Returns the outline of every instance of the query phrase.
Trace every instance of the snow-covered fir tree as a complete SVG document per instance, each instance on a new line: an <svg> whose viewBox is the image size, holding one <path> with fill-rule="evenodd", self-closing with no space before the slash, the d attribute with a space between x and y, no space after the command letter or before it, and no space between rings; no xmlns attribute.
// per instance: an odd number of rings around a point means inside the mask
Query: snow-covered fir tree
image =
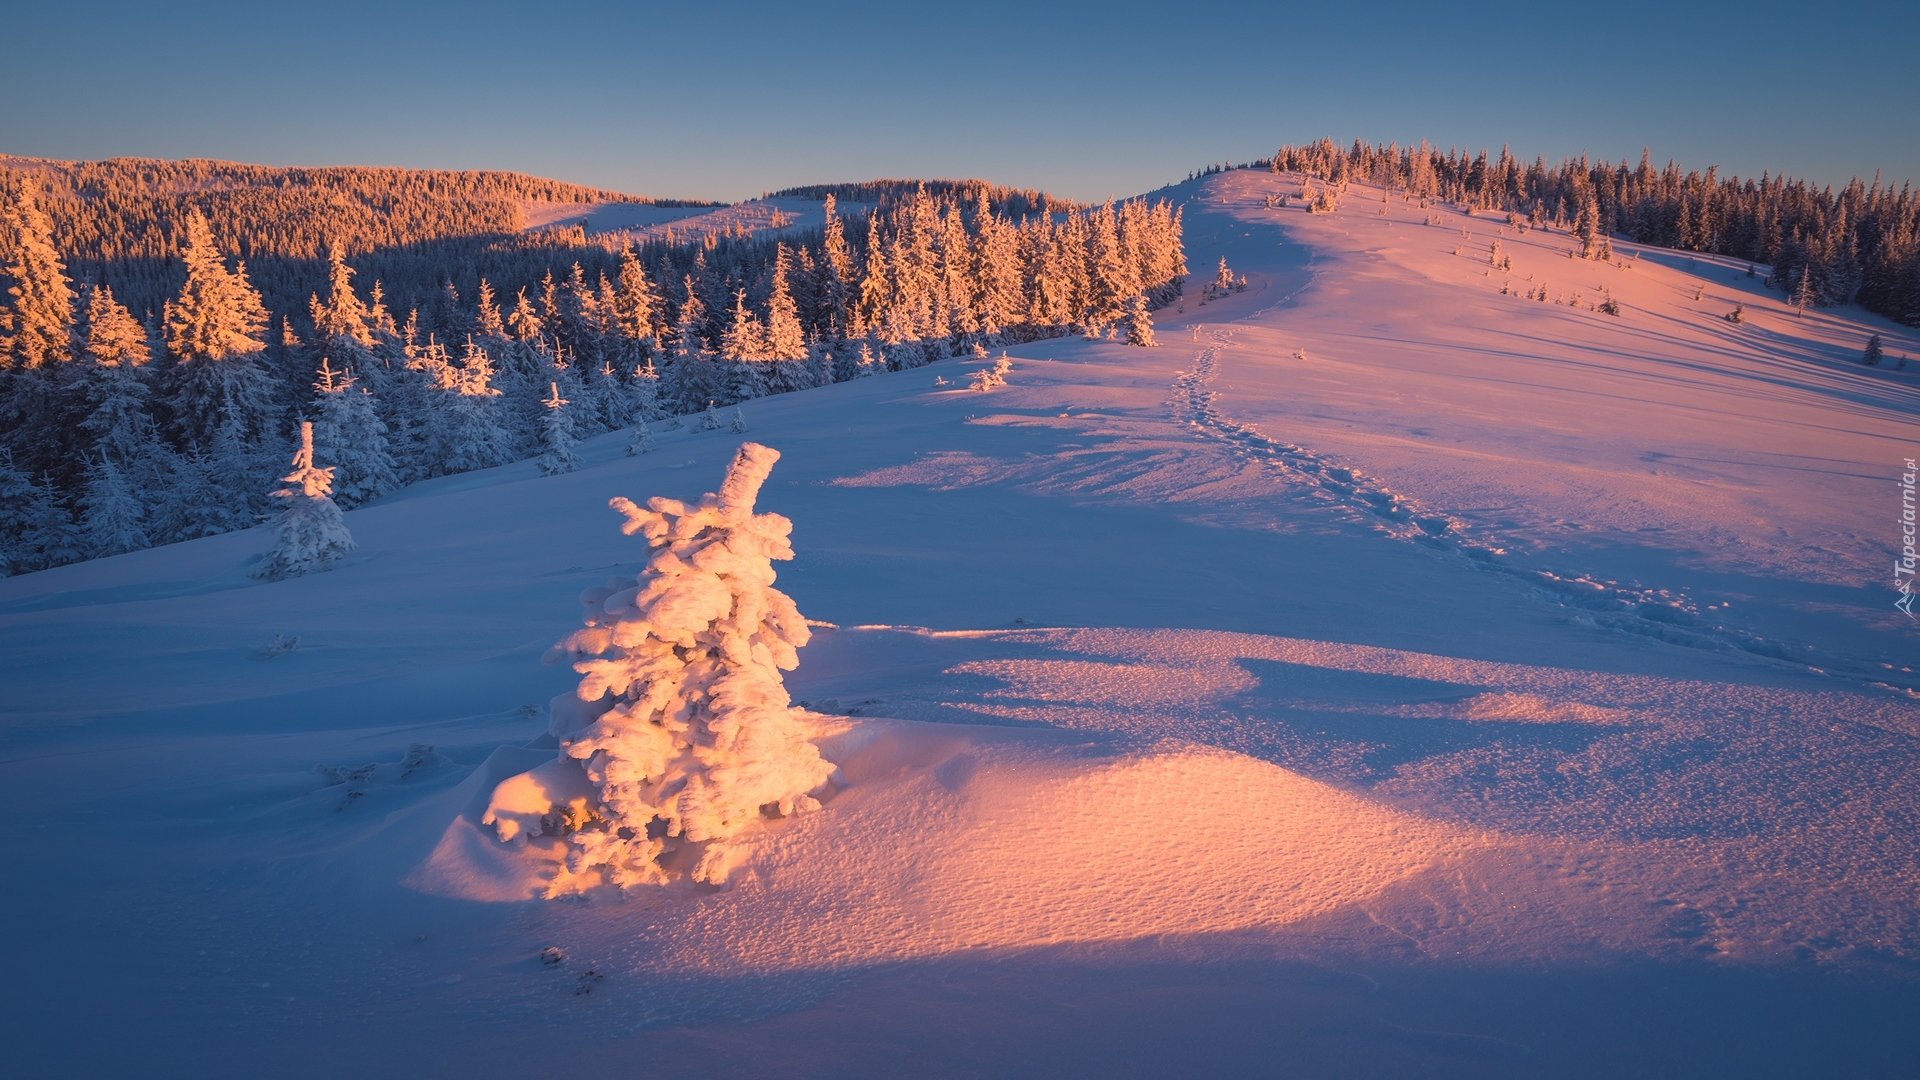
<svg viewBox="0 0 1920 1080"><path fill-rule="evenodd" d="M201 538L251 526L254 522L235 512L233 494L223 489L216 479L218 472L210 455L196 447L183 452L166 452L160 473L165 478L160 497L155 501L149 516L149 536L159 542L171 543Z"/></svg>
<svg viewBox="0 0 1920 1080"><path fill-rule="evenodd" d="M1148 347L1155 346L1153 326L1144 295L1136 294L1128 305L1126 342L1130 345Z"/></svg>
<svg viewBox="0 0 1920 1080"><path fill-rule="evenodd" d="M550 396L541 402L547 409L543 431L544 451L539 460L540 473L548 476L575 471L582 464L574 448L575 442L571 418L567 408L569 401L561 397L558 382L550 383Z"/></svg>
<svg viewBox="0 0 1920 1080"><path fill-rule="evenodd" d="M486 351L470 341L458 366L450 362L442 348L432 344L407 366L421 372L428 381L422 392L426 403L421 421L422 441L421 458L428 477L495 467L514 459L512 436L502 423L498 401L501 395L492 385L494 370Z"/></svg>
<svg viewBox="0 0 1920 1080"><path fill-rule="evenodd" d="M80 528L73 519L68 507L68 501L49 476L43 474L39 481L25 484L25 490L13 495L9 514L18 529L6 558L12 573L42 570L87 558L87 547ZM0 478L0 490L17 492L17 485L8 478Z"/></svg>
<svg viewBox="0 0 1920 1080"><path fill-rule="evenodd" d="M656 447L655 439L645 420L636 420L631 438L626 449L627 456L635 456L653 451Z"/></svg>
<svg viewBox="0 0 1920 1080"><path fill-rule="evenodd" d="M90 557L103 557L146 548L152 545L145 528L147 513L140 499L132 489L122 471L114 465L111 455L103 453L89 462L89 478L86 490L80 501L83 528Z"/></svg>
<svg viewBox="0 0 1920 1080"><path fill-rule="evenodd" d="M729 431L734 434L743 434L749 429L741 406L736 405L733 410L729 422Z"/></svg>
<svg viewBox="0 0 1920 1080"><path fill-rule="evenodd" d="M633 376L625 386L629 399L629 412L637 424L661 418L663 414L661 404L661 379L652 364L646 364L634 371Z"/></svg>
<svg viewBox="0 0 1920 1080"><path fill-rule="evenodd" d="M176 428L183 442L209 445L222 424L237 416L243 439L257 439L269 428L274 405L275 381L259 360L268 318L258 294L247 281L244 268L229 272L214 242L205 219L195 210L187 217L185 247L186 281L177 297L166 306L164 317L165 343L172 364L167 370L168 402Z"/></svg>
<svg viewBox="0 0 1920 1080"><path fill-rule="evenodd" d="M126 467L147 457L154 440L153 425L147 412L149 389L143 376L150 357L145 332L104 285L87 289L86 326L82 359L76 372L86 417L78 425L91 441L86 454L89 460L103 452L112 455L119 466Z"/></svg>
<svg viewBox="0 0 1920 1080"><path fill-rule="evenodd" d="M778 514L753 512L757 496L779 454L770 448L746 442L733 459L719 492L692 503L654 497L644 508L618 497L611 504L627 518L622 532L640 535L649 546L648 565L637 578L616 579L583 595L586 626L558 644L549 657L569 656L583 678L574 694L555 699L549 724L562 749L552 768L584 770L597 798L587 812L521 801L515 780L498 787L482 822L494 825L503 841L554 827L569 834L568 872L550 886L550 895L582 890L600 882L630 887L669 880L665 857L689 846L699 853L690 875L695 881L723 882L741 854L729 842L759 821L817 809L814 796L834 770L813 745L804 713L791 708L780 672L794 669L811 632L790 598L775 588L772 560L792 559L791 522Z"/></svg>
<svg viewBox="0 0 1920 1080"><path fill-rule="evenodd" d="M12 452L0 447L0 577L17 575L36 569L27 546L27 537L34 499L33 485L14 463Z"/></svg>
<svg viewBox="0 0 1920 1080"><path fill-rule="evenodd" d="M52 226L26 174L0 173L0 275L11 282L4 303L0 303L0 359L8 369L29 370L50 367L70 359L74 298L61 257L54 245Z"/></svg>
<svg viewBox="0 0 1920 1080"><path fill-rule="evenodd" d="M284 507L273 523L276 544L262 558L251 574L258 579L273 581L327 570L356 547L337 506L330 497L333 469L314 466L313 423L301 423L301 443L292 460L293 470L282 478L286 486L272 492L272 497L283 502Z"/></svg>
<svg viewBox="0 0 1920 1080"><path fill-rule="evenodd" d="M351 373L336 372L324 357L314 387L318 416L313 425L314 450L320 459L333 463L333 500L344 509L352 509L400 487L400 480L388 444L389 427L380 419L374 398Z"/></svg>

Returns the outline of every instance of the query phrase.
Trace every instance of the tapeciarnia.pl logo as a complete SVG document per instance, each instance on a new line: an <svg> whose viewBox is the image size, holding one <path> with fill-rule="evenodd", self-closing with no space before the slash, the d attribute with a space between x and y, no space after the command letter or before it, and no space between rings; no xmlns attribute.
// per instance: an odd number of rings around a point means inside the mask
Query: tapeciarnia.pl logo
<svg viewBox="0 0 1920 1080"><path fill-rule="evenodd" d="M1904 459L1905 470L1901 475L1900 487L1902 499L1901 526L1902 542L1901 555L1894 564L1895 586L1900 595L1894 605L1911 619L1916 618L1912 608L1914 597L1913 587L1916 568L1916 512L1915 485L1917 469L1915 459Z"/></svg>

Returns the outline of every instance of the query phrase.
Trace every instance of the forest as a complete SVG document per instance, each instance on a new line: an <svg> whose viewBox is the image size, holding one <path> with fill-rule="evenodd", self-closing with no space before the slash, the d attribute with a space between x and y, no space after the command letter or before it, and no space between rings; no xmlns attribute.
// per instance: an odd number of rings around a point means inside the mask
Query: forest
<svg viewBox="0 0 1920 1080"><path fill-rule="evenodd" d="M334 500L349 509L412 481L540 456L543 468L567 468L572 440L633 426L636 453L649 448L648 421L717 423L714 410L761 397L1066 333L1150 341L1149 309L1179 297L1186 272L1178 209L1165 202L1129 201L1082 208L1042 194L970 182L877 182L844 189L872 200L845 214L829 189L823 227L771 236L719 235L612 250L576 229L514 233L519 198L603 202L611 194L504 174L405 174L387 198L372 170L349 170L317 191L263 184L215 191L227 174L211 169L206 186L139 217L127 170L109 171L118 208L86 212L87 167L60 172L13 168L0 173L0 266L8 299L0 323L0 555L9 574L247 527L260 521L301 421L313 422L313 460L334 469ZM358 206L335 237L316 208L331 199ZM254 280L258 261L283 269L271 291ZM378 267L401 270L404 292L375 276ZM460 257L421 277L435 251Z"/></svg>
<svg viewBox="0 0 1920 1080"><path fill-rule="evenodd" d="M526 229L525 202L715 204L644 198L510 173L361 168L277 168L205 161L0 159L0 573L16 573L257 524L301 420L313 420L316 460L335 467L337 500L348 509L415 480L535 457L565 463L552 444L635 425L636 450L647 448L646 421L715 423L715 408L993 347L1072 333L1150 342L1148 311L1178 298L1187 273L1178 206L1144 198L1092 206L976 180L886 180L789 188L773 195L826 200L824 226L757 235L729 231L631 245L577 226ZM1909 187L1854 180L1838 191L1779 175L1750 179L1637 163L1518 161L1513 155L1322 140L1240 166L1313 176L1336 190L1351 180L1574 234L1590 258L1610 257L1609 238L1744 259L1803 306L1853 305L1920 326L1920 204Z"/></svg>

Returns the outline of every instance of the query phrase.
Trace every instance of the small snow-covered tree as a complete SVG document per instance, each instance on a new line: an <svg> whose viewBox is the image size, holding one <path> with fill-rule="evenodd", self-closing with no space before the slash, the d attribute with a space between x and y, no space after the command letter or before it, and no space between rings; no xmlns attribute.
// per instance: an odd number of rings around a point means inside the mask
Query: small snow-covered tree
<svg viewBox="0 0 1920 1080"><path fill-rule="evenodd" d="M701 422L697 425L696 430L701 431L708 431L719 430L721 426L714 402L709 401L702 418Z"/></svg>
<svg viewBox="0 0 1920 1080"><path fill-rule="evenodd" d="M773 513L754 513L754 500L780 454L768 447L746 442L732 461L719 491L691 504L654 497L644 509L621 497L610 502L627 519L621 531L647 540L649 563L637 578L616 579L583 595L586 625L555 647L548 657L571 656L582 679L574 695L556 700L550 724L562 747L558 768L579 761L597 792L597 805L583 815L509 807L500 788L483 821L495 825L503 839L555 825L570 832L569 874L553 884L553 893L573 891L600 880L623 887L669 880L663 857L678 848L705 844L691 873L696 881L723 882L737 855L728 842L757 821L818 808L812 793L828 781L833 769L810 740L803 714L791 708L780 672L794 669L811 632L790 598L775 588L772 560L792 559L790 520Z"/></svg>
<svg viewBox="0 0 1920 1080"><path fill-rule="evenodd" d="M656 448L655 439L644 420L636 420L631 440L625 450L628 457L651 452Z"/></svg>
<svg viewBox="0 0 1920 1080"><path fill-rule="evenodd" d="M543 453L538 461L542 475L551 476L578 470L581 462L576 452L571 419L567 410L569 400L561 397L556 382L550 382L550 397L541 400L546 410L543 428Z"/></svg>
<svg viewBox="0 0 1920 1080"><path fill-rule="evenodd" d="M748 429L743 409L737 404L732 413L729 423L729 429L731 433L738 434L745 433Z"/></svg>
<svg viewBox="0 0 1920 1080"><path fill-rule="evenodd" d="M1129 303L1126 344L1144 347L1151 347L1155 345L1152 321L1147 308L1146 300L1143 294L1136 294Z"/></svg>
<svg viewBox="0 0 1920 1080"><path fill-rule="evenodd" d="M1878 366L1884 357L1884 353L1881 336L1876 333L1871 335L1864 349L1861 362L1867 366Z"/></svg>
<svg viewBox="0 0 1920 1080"><path fill-rule="evenodd" d="M1817 293L1814 287L1812 267L1808 265L1801 268L1797 286L1793 295L1792 302L1797 318L1803 317L1806 307L1817 305Z"/></svg>
<svg viewBox="0 0 1920 1080"><path fill-rule="evenodd" d="M282 479L288 486L271 492L273 497L285 501L285 507L274 524L277 541L251 573L261 580L278 580L325 570L356 547L337 507L330 497L333 469L313 466L313 423L301 423L301 446L294 456L292 471Z"/></svg>
<svg viewBox="0 0 1920 1080"><path fill-rule="evenodd" d="M977 391L986 391L1006 385L1006 375L1011 371L1011 363L1005 351L990 367L975 370L968 388Z"/></svg>

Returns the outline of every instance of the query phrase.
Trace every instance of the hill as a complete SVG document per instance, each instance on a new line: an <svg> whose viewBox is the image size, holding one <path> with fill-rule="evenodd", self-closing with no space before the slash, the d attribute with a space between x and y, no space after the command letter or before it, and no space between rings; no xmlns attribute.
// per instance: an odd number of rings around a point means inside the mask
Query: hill
<svg viewBox="0 0 1920 1080"><path fill-rule="evenodd" d="M0 1028L26 1074L306 1075L650 1066L749 1075L1247 1074L1276 1067L1373 1075L1898 1074L1912 1061L1920 735L1914 641L1887 574L1916 407L1914 332L1854 308L1795 310L1731 262L1619 243L1610 262L1575 258L1568 233L1408 200L1356 182L1317 213L1306 175L1236 169L1155 193L1181 206L1195 277L1227 281L1158 310L1153 349L1073 337L1014 347L1008 386L975 393L963 359L747 402L748 436L784 454L759 501L795 523L779 584L819 626L787 683L846 782L818 813L763 823L726 889L675 886L557 902L526 899L558 855L556 844L501 845L478 821L493 784L552 758L542 704L576 681L538 656L579 622L576 597L641 560L606 500L709 491L740 436L659 429L657 452L629 458L619 434L588 441L582 471L542 478L532 461L419 482L346 515L360 548L343 569L265 586L246 577L259 529L0 580L6 862L33 883L0 895L22 976ZM1856 362L1868 333L1883 335L1889 364Z"/></svg>
<svg viewBox="0 0 1920 1080"><path fill-rule="evenodd" d="M111 159L92 163L0 156L0 170L26 175L35 183L54 226L56 243L77 279L107 283L135 312L154 311L179 288L184 215L190 207L200 209L220 247L248 261L250 276L275 314L303 312L309 294L326 291L326 254L330 245L364 265L368 283L378 278L402 312L435 296L450 267L480 276L493 266L496 284L506 284L504 267L525 256L528 243L550 248L553 240L521 237L531 216L537 220L546 205L613 204L695 210L719 203L647 198L507 172L424 170L386 167L275 167L207 160Z"/></svg>

